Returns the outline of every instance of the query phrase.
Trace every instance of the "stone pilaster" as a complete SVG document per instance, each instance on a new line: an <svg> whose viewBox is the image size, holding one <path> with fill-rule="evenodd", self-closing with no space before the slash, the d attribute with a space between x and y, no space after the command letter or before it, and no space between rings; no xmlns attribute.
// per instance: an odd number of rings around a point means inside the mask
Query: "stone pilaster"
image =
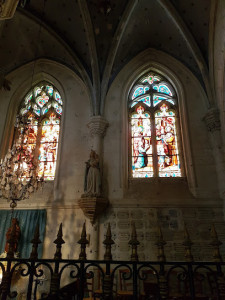
<svg viewBox="0 0 225 300"><path fill-rule="evenodd" d="M224 200L225 198L225 189L224 185L225 179L225 162L223 149L222 142L221 130L220 113L218 109L216 108L211 108L207 113L204 118L205 123L209 132L209 134L214 155L218 177L218 183L219 181L218 188L219 186L220 195Z"/></svg>

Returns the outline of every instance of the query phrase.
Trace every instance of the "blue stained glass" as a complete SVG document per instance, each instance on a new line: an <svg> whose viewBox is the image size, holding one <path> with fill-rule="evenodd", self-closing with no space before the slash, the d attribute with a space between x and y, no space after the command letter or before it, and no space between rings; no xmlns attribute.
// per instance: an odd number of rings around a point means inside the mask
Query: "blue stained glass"
<svg viewBox="0 0 225 300"><path fill-rule="evenodd" d="M142 102L146 104L146 105L150 107L151 103L150 102L150 97L149 96L142 98L137 100L139 101L134 101L131 106L132 107L134 107L137 103Z"/></svg>
<svg viewBox="0 0 225 300"><path fill-rule="evenodd" d="M153 105L154 107L163 100L165 100L173 104L174 106L174 101L171 99L169 99L166 97L154 95L153 98Z"/></svg>
<svg viewBox="0 0 225 300"><path fill-rule="evenodd" d="M48 125L49 121L50 120L43 120L42 124L44 125L42 126L47 125Z"/></svg>
<svg viewBox="0 0 225 300"><path fill-rule="evenodd" d="M145 94L149 89L149 87L145 87L144 90Z"/></svg>
<svg viewBox="0 0 225 300"><path fill-rule="evenodd" d="M56 108L56 112L61 115L62 113L62 108L59 106L60 107Z"/></svg>
<svg viewBox="0 0 225 300"><path fill-rule="evenodd" d="M154 108L159 102L160 104L161 100L153 100L153 104Z"/></svg>
<svg viewBox="0 0 225 300"><path fill-rule="evenodd" d="M35 115L36 113L39 117L41 113L41 112L40 108L36 109L34 108Z"/></svg>
<svg viewBox="0 0 225 300"><path fill-rule="evenodd" d="M47 96L46 96L45 92L42 92L41 96L37 97L36 99L36 103L41 107L42 107L49 101L49 97Z"/></svg>
<svg viewBox="0 0 225 300"><path fill-rule="evenodd" d="M167 101L174 105L175 104L174 100L171 99L167 99Z"/></svg>
<svg viewBox="0 0 225 300"><path fill-rule="evenodd" d="M46 114L48 112L48 108L46 107L45 106L42 110L42 115Z"/></svg>
<svg viewBox="0 0 225 300"><path fill-rule="evenodd" d="M137 103L137 101L134 101L131 105L131 107L134 107Z"/></svg>
<svg viewBox="0 0 225 300"><path fill-rule="evenodd" d="M51 86L47 86L47 92L51 97L53 94L53 87Z"/></svg>
<svg viewBox="0 0 225 300"><path fill-rule="evenodd" d="M144 90L143 87L138 87L134 92L132 98L133 99L143 94L144 94Z"/></svg>
<svg viewBox="0 0 225 300"><path fill-rule="evenodd" d="M158 91L158 86L154 85L153 88L154 90Z"/></svg>
<svg viewBox="0 0 225 300"><path fill-rule="evenodd" d="M159 88L159 92L167 94L172 96L172 93L169 88L165 85L160 85Z"/></svg>
<svg viewBox="0 0 225 300"><path fill-rule="evenodd" d="M55 92L55 99L58 103L62 105L62 101L60 96L58 92Z"/></svg>

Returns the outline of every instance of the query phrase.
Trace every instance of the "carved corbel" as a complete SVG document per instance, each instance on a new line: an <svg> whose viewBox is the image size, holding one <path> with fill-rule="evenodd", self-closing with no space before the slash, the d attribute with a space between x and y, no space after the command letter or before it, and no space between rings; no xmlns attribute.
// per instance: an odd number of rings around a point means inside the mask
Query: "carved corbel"
<svg viewBox="0 0 225 300"><path fill-rule="evenodd" d="M217 131L221 129L220 114L219 110L216 108L211 108L207 113L203 119L204 120L206 125L209 132L213 132Z"/></svg>

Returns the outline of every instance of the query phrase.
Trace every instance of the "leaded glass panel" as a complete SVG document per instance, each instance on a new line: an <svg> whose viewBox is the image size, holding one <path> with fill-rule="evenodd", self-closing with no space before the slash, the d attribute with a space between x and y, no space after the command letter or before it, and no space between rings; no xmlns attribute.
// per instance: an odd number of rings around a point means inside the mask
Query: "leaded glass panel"
<svg viewBox="0 0 225 300"><path fill-rule="evenodd" d="M176 122L178 108L177 107L177 101L175 92L171 84L165 80L162 76L151 72L142 78L135 84L131 90L129 100L131 139L131 164L132 166L131 171L132 177L136 178L139 177L151 177L155 176L164 177L181 177L181 169L178 144L178 140Z"/></svg>
<svg viewBox="0 0 225 300"><path fill-rule="evenodd" d="M132 114L131 119L131 124L132 146L132 171L133 177L152 177L153 175L152 155L151 134L151 124L149 112L145 112L144 106L137 106L136 113Z"/></svg>
<svg viewBox="0 0 225 300"><path fill-rule="evenodd" d="M177 140L176 126L175 119L175 114L173 111L169 110L167 105L163 104L160 108L160 111L155 114L156 141L157 147L158 164L159 176L162 177L181 177L181 171L180 166L178 149Z"/></svg>
<svg viewBox="0 0 225 300"><path fill-rule="evenodd" d="M41 176L45 175L43 176L48 180L53 180L54 178L55 173L57 156L58 142L60 127L60 121L57 117L56 114L52 113L49 118L50 119L44 119L42 122L42 133L40 142L39 155L40 166L38 175Z"/></svg>
<svg viewBox="0 0 225 300"><path fill-rule="evenodd" d="M20 132L18 132L17 144L21 143L24 151L27 155L34 155L38 163L38 176L42 177L46 180L53 180L55 175L57 156L60 125L60 120L62 112L62 106L63 102L59 93L53 86L45 83L41 83L33 88L25 97L20 109L18 117L20 124ZM24 168L29 167L24 165Z"/></svg>

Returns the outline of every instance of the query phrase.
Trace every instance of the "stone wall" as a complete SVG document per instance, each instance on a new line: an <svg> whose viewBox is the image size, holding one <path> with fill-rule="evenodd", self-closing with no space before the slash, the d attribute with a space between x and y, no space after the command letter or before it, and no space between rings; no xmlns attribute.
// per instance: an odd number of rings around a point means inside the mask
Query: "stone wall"
<svg viewBox="0 0 225 300"><path fill-rule="evenodd" d="M140 245L138 248L139 259L157 261L157 248L155 244L158 234L158 225L162 226L161 227L164 239L167 243L165 247L165 253L168 261L184 261L184 247L182 243L184 240L184 222L186 225L193 243L193 256L196 261L204 261L202 260L212 261L212 248L209 244L211 240L210 235L211 225L214 224L218 234L219 240L225 241L225 225L223 211L218 208L195 207L195 208L152 208L145 208L111 208L108 213L104 218L105 222L101 229L101 238L106 230L107 225L109 221L112 229L112 237L116 244L112 246L113 259L120 260L129 259L131 252L130 246L127 244L131 238L131 222L134 221L136 226L137 234ZM225 255L225 243L221 248L221 253L224 258ZM103 258L103 252L99 255Z"/></svg>
<svg viewBox="0 0 225 300"><path fill-rule="evenodd" d="M87 220L87 232L90 236L90 244L87 248L88 258L103 258L104 248L102 244L106 230L107 222L111 223L114 241L113 252L114 259L128 259L130 254L128 244L131 231L131 221L135 221L140 242L139 251L140 259L147 260L156 260L156 248L155 244L157 223L161 225L165 240L167 241L166 250L167 260L178 260L183 259L184 251L182 244L184 223L186 223L194 243L193 252L196 260L202 259L206 260L210 259L211 250L208 246L210 225L214 222L220 238L225 241L224 226L223 203L219 198L217 174L212 149L205 124L202 120L207 111L206 102L206 96L199 82L185 67L167 55L162 53L148 50L127 65L118 75L111 87L107 97L104 117L110 123L103 141L104 150L102 155L103 161L102 170L104 193L108 198L111 206L107 213L100 218L98 226L93 227ZM83 183L85 168L85 162L88 158L90 150L93 146L93 140L87 127L92 115L92 109L88 94L88 90L78 76L60 64L46 61L40 61L35 68L40 76L34 77L35 81L41 79L50 80L60 92L65 103L60 138L56 177L54 182L46 183L43 190L34 195L28 200L19 202L18 209L28 209L47 208L47 218L46 237L44 243L44 258L52 258L55 250L53 242L56 237L59 224L63 223L64 238L66 243L63 247L63 258L78 258L80 248L77 244L85 218L82 211L78 207L78 201L83 191ZM180 105L181 125L185 178L172 178L141 180L133 180L129 178L128 156L127 111L126 101L129 89L139 75L145 73L148 69L157 70L172 80L177 89ZM28 65L9 76L14 86L10 93L3 92L4 101L0 101L0 134L2 155L10 142L17 108L25 92L24 88L29 80L32 66ZM10 207L7 202L1 198L0 208L4 209Z"/></svg>

